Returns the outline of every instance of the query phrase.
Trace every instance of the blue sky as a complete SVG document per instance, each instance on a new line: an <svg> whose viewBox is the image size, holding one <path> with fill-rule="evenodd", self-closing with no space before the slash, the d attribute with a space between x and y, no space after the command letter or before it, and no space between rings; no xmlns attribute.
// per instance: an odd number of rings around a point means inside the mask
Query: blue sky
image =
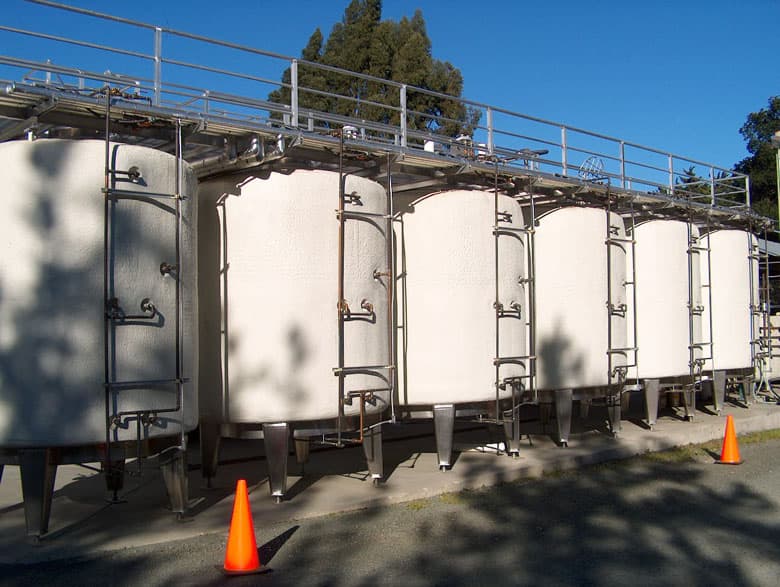
<svg viewBox="0 0 780 587"><path fill-rule="evenodd" d="M727 167L747 155L739 130L747 114L765 106L770 95L780 94L780 0L563 1L383 0L383 17L396 19L422 8L436 58L453 62L463 73L467 98L535 116L569 124ZM348 0L236 0L219 3L203 0L135 0L129 3L104 0L62 0L71 5L103 11L133 19L249 45L296 57L317 25L326 34L341 17ZM113 44L150 51L150 38L132 39L91 19L74 19L70 15L17 0L4 0L0 23L76 37L104 38ZM0 53L17 55L16 39L0 36ZM54 62L66 63L65 56L57 54ZM231 70L252 64L230 63Z"/></svg>

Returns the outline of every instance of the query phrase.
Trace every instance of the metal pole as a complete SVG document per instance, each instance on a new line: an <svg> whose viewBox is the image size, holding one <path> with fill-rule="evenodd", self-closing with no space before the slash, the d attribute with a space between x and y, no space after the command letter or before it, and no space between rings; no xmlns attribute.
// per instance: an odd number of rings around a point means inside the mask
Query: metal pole
<svg viewBox="0 0 780 587"><path fill-rule="evenodd" d="M564 177L567 176L567 138L566 127L561 127L561 152L562 174Z"/></svg>
<svg viewBox="0 0 780 587"><path fill-rule="evenodd" d="M299 104L298 66L298 61L294 58L291 63L290 72L291 70L291 119L290 124L293 128L298 126Z"/></svg>
<svg viewBox="0 0 780 587"><path fill-rule="evenodd" d="M493 110L489 106L486 110L487 130L487 148L488 154L492 156L494 152L494 138L493 115Z"/></svg>
<svg viewBox="0 0 780 587"><path fill-rule="evenodd" d="M674 194L674 166L673 157L670 153L667 157L668 159L668 169L669 189L671 194Z"/></svg>
<svg viewBox="0 0 780 587"><path fill-rule="evenodd" d="M716 200L715 177L714 172L714 168L710 166L710 186L711 206L715 206Z"/></svg>
<svg viewBox="0 0 780 587"><path fill-rule="evenodd" d="M153 102L155 106L159 106L161 101L162 70L162 28L156 26L154 34L154 95Z"/></svg>
<svg viewBox="0 0 780 587"><path fill-rule="evenodd" d="M400 113L401 147L407 147L407 87L405 84L400 87Z"/></svg>
<svg viewBox="0 0 780 587"><path fill-rule="evenodd" d="M620 169L621 179L621 187L625 189L626 188L625 167L625 145L624 141L620 141L619 146Z"/></svg>

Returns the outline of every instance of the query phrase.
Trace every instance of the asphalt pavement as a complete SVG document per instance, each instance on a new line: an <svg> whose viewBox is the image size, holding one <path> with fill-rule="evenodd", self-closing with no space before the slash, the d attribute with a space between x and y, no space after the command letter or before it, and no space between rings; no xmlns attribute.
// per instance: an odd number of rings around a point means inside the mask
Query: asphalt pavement
<svg viewBox="0 0 780 587"><path fill-rule="evenodd" d="M645 458L621 467L581 469L585 466L690 443L722 438L726 414L733 414L738 434L780 428L780 407L758 403L749 409L730 405L722 417L700 410L692 422L685 422L676 411L664 412L653 431L629 417L617 439L611 438L597 409L588 421L576 423L568 449L555 446L544 429L531 430L517 460L490 449L492 438L483 428L466 422L456 436L459 455L450 472L438 472L432 438L426 424L403 428L385 447L387 483L373 488L358 449L316 451L301 477L293 458L290 493L286 502L275 505L268 494L260 443L246 441L226 443L215 489L203 488L197 465L189 475L194 509L183 522L164 509L166 500L154 461L146 461L139 476L129 476L122 504L107 505L101 476L81 467L60 467L49 535L36 545L26 541L16 467L7 467L0 488L0 562L6 584L85 584L216 585L224 580L217 568L222 562L236 478L247 478L261 561L274 571L258 578L231 578L231 584L365 585L370 584L603 584L621 578L635 582L665 580L674 584L776 584L779 537L777 519L775 445L768 457L753 458L754 444L743 448L746 463L737 467L711 466L717 456L706 452L683 464Z"/></svg>

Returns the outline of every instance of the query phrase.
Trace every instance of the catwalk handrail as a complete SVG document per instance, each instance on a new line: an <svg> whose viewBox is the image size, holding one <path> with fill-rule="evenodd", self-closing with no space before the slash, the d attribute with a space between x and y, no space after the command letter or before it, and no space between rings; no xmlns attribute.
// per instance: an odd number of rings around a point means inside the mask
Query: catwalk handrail
<svg viewBox="0 0 780 587"><path fill-rule="evenodd" d="M152 105L192 112L201 101L199 112L205 115L216 101L226 109L222 114L227 118L263 120L270 127L301 128L330 130L341 121L362 130L361 140L386 144L389 140L403 149L430 150L431 146L440 153L523 161L525 167L564 177L587 176L588 159L594 159L603 169L601 174L612 179L623 188L709 198L710 206L750 206L749 178L730 169L601 133L438 92L248 46L47 0L23 0L30 3L145 31L151 31L153 52L149 53L0 24L0 34L21 35L40 42L63 43L91 51L112 53L125 60L136 59L153 68L152 74L117 75L113 70L102 75L13 56L0 56L0 64L12 68L28 67L23 79L30 79L30 70L46 74L45 84L57 87L51 80L51 72L76 76L83 87L84 79L106 83L111 79L134 85L135 92L148 94ZM253 58L273 59L273 68L289 67L289 82L257 74L254 66L251 74L178 59L163 51L163 35L240 52ZM462 151L459 139L436 132L443 124L460 122L431 113L417 112L407 106L407 98L416 94L452 101L481 115L469 138L471 151ZM380 85L395 96L393 105L367 101L363 98L306 86L300 79L300 68L344 75L346 79ZM256 92L230 91L241 82L252 82L289 91L289 100L281 102L259 99ZM163 65L173 73L185 72L187 80L207 72L221 77L214 89L176 82L176 74L163 79ZM319 110L303 103L307 97L314 96L348 105L353 116ZM359 111L367 106L381 112L380 120L362 119ZM547 150L546 157L527 155L535 150ZM688 172L695 167L704 168L703 177Z"/></svg>

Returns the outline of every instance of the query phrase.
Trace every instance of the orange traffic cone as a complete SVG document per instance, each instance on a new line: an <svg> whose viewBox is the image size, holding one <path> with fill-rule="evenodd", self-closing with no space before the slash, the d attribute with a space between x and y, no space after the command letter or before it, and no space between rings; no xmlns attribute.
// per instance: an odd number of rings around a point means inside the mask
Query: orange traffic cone
<svg viewBox="0 0 780 587"><path fill-rule="evenodd" d="M237 484L225 559L223 569L226 574L235 575L257 573L261 570L250 508L246 480L240 479Z"/></svg>
<svg viewBox="0 0 780 587"><path fill-rule="evenodd" d="M722 464L728 464L737 465L741 463L734 425L732 416L728 415L727 417L725 433L721 451L721 456L717 463Z"/></svg>

